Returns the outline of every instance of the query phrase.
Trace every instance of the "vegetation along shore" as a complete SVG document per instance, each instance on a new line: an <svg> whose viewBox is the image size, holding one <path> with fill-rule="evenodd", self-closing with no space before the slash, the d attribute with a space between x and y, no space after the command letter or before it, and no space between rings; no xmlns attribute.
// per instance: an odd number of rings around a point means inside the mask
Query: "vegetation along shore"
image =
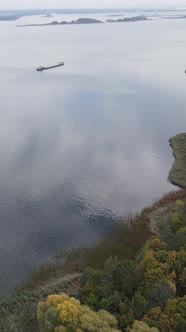
<svg viewBox="0 0 186 332"><path fill-rule="evenodd" d="M170 182L182 188L186 188L186 133L184 133L175 136L169 140L171 146L173 150L174 158L175 156L175 161L169 175L169 178Z"/></svg>
<svg viewBox="0 0 186 332"><path fill-rule="evenodd" d="M178 184L183 188L166 195L152 206L143 210L139 215L132 218L125 219L117 223L103 235L98 244L89 248L76 249L57 261L39 268L24 284L20 285L12 296L0 303L0 331L7 332L115 332L123 331L132 332L186 332L186 190L184 173L186 164L185 152L186 146L186 134L176 136L170 140L176 160L169 177L170 181Z"/></svg>

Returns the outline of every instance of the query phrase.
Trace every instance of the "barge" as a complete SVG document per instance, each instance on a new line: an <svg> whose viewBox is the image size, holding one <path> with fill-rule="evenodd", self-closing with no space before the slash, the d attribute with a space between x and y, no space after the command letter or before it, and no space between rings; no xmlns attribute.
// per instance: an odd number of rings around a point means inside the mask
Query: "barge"
<svg viewBox="0 0 186 332"><path fill-rule="evenodd" d="M36 69L36 71L40 71L47 70L62 66L64 65L64 62L60 62L55 65L47 66L41 66Z"/></svg>

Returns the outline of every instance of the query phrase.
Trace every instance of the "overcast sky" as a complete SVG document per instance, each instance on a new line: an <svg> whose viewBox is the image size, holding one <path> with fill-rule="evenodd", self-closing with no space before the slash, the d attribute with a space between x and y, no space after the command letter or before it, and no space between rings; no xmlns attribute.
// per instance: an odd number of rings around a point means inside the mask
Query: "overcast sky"
<svg viewBox="0 0 186 332"><path fill-rule="evenodd" d="M186 7L186 0L0 0L0 9L4 9L37 8L113 8L136 7L155 7L153 8L160 7L176 7L181 6Z"/></svg>

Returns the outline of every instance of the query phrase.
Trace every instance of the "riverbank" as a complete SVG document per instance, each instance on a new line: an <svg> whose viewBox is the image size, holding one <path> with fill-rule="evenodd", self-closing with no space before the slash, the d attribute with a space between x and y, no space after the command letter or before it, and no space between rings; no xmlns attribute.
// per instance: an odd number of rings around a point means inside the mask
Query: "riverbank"
<svg viewBox="0 0 186 332"><path fill-rule="evenodd" d="M182 188L186 188L186 133L185 133L174 136L169 141L169 143L173 150L173 154L175 158L175 161L169 175L169 181L173 184L178 186Z"/></svg>
<svg viewBox="0 0 186 332"><path fill-rule="evenodd" d="M66 255L65 261L61 260L42 266L39 270L35 271L29 279L23 284L18 287L14 295L13 295L5 301L1 302L0 309L0 331L13 332L39 332L36 313L38 301L44 299L50 294L65 292L70 295L78 296L80 288L80 278L82 273L87 266L97 270L102 269L106 260L110 257L117 256L119 261L128 260L135 260L138 256L146 242L153 236L158 234L163 231L160 226L165 219L175 212L175 204L178 200L186 203L186 190L178 190L178 191L170 193L165 196L150 207L143 210L140 215L130 219L121 221L113 226L102 238L98 244L90 248L78 249L74 250Z"/></svg>
<svg viewBox="0 0 186 332"><path fill-rule="evenodd" d="M159 331L174 332L186 327L186 315L179 312L179 302L182 307L186 301L185 276L185 267L186 219L186 189L181 189L167 194L151 206L145 209L137 216L121 220L104 233L98 244L87 248L75 249L50 264L42 266L29 277L23 284L18 286L15 293L8 299L0 303L0 331L13 332L39 332L39 327L37 319L37 306L39 301L45 301L49 294L58 294L63 292L78 299L95 310L104 309L115 315L122 332L131 326L136 319L142 320L152 326L158 327ZM169 143L173 146L176 161L171 171L174 175L176 162L176 175L181 174L182 184L184 180L185 160L185 133L172 138ZM152 310L158 308L158 318L154 316ZM104 288L105 283L109 285L100 297L100 293ZM174 305L174 310L170 309L170 305ZM119 275L115 281L115 274ZM99 283L103 283L100 289Z"/></svg>

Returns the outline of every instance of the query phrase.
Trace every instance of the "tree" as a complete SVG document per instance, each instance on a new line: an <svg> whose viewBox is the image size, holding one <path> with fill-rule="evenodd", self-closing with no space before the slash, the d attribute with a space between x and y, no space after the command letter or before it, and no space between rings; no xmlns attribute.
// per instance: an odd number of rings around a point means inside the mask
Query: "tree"
<svg viewBox="0 0 186 332"><path fill-rule="evenodd" d="M96 310L104 308L103 307L104 304L107 311L108 309L112 314L112 310L121 303L123 298L127 297L131 299L135 291L137 285L136 278L136 273L134 269L134 265L131 261L125 260L120 262L117 257L112 257L107 259L105 263L102 271L95 271L91 269L87 269L83 272L81 280L81 285L80 298L83 304L89 305L92 308Z"/></svg>
<svg viewBox="0 0 186 332"><path fill-rule="evenodd" d="M179 199L177 201L176 199L175 208L177 212L183 212L184 210L185 205L183 201Z"/></svg>
<svg viewBox="0 0 186 332"><path fill-rule="evenodd" d="M120 306L119 314L116 316L118 319L120 328L125 331L125 329L129 326L131 326L135 319L133 313L132 309L130 308L129 303L121 303Z"/></svg>
<svg viewBox="0 0 186 332"><path fill-rule="evenodd" d="M150 323L156 323L160 325L167 332L185 332L186 330L186 296L185 296L181 298L175 298L171 300L168 300L166 304L165 309L162 311L160 307L152 308L149 311L143 318L146 321Z"/></svg>
<svg viewBox="0 0 186 332"><path fill-rule="evenodd" d="M151 307L156 307L161 306L159 307L163 308L168 300L174 298L176 294L176 289L175 284L168 280L164 280L157 283L150 289L149 294L149 303Z"/></svg>
<svg viewBox="0 0 186 332"><path fill-rule="evenodd" d="M133 325L132 329L128 329L127 332L159 332L159 330L155 327L148 327L150 326L146 323L142 321L135 321Z"/></svg>
<svg viewBox="0 0 186 332"><path fill-rule="evenodd" d="M147 300L138 292L139 293L135 293L134 297L133 297L131 302L131 306L135 319L139 320L140 319L141 319L146 312L147 310Z"/></svg>
<svg viewBox="0 0 186 332"><path fill-rule="evenodd" d="M180 228L183 226L183 221L181 213L177 212L175 212L172 217L171 220L171 228L174 233Z"/></svg>
<svg viewBox="0 0 186 332"><path fill-rule="evenodd" d="M168 301L165 308L164 313L174 322L175 326L175 330L172 331L182 331L182 326L186 327L186 295L183 297L181 297L173 299Z"/></svg>
<svg viewBox="0 0 186 332"><path fill-rule="evenodd" d="M186 267L184 268L183 269L183 270L179 277L179 281L178 279L179 283L179 286L185 294L186 292Z"/></svg>
<svg viewBox="0 0 186 332"><path fill-rule="evenodd" d="M152 250L148 250L150 251L145 252L143 259L144 265L144 274L145 284L147 288L151 287L158 281L162 280L163 277L164 279L165 273L165 264L161 263L157 260L155 256L155 252Z"/></svg>
<svg viewBox="0 0 186 332"><path fill-rule="evenodd" d="M117 328L117 323L116 318L106 311L102 310L95 312L87 306L81 305L79 301L72 297L71 298L64 294L59 295L51 295L47 298L46 302L41 301L38 305L37 315L39 326L41 332L106 332L120 332Z"/></svg>
<svg viewBox="0 0 186 332"><path fill-rule="evenodd" d="M157 252L155 251L166 250L167 248L167 247L166 243L162 241L159 237L155 236L152 237L148 240L147 241L144 247L145 248L145 252L148 252L150 250L154 251Z"/></svg>

